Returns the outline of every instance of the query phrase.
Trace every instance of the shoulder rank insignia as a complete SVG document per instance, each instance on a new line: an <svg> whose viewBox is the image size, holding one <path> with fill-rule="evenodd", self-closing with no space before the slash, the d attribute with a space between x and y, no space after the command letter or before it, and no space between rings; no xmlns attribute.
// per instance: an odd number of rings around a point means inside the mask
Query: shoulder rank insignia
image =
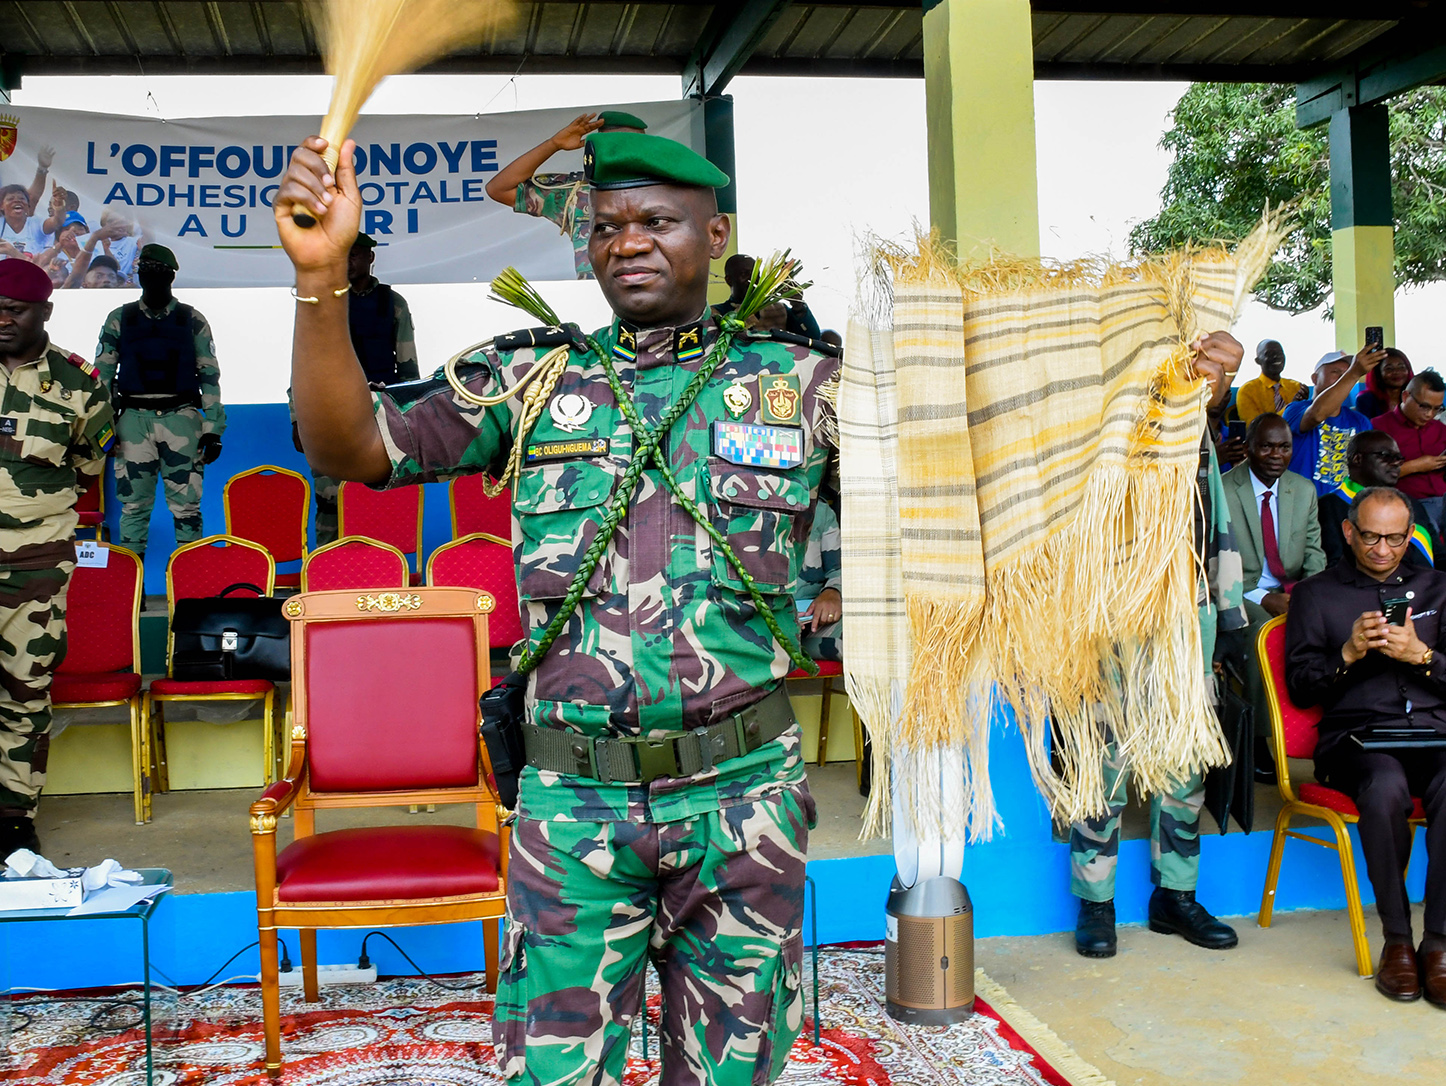
<svg viewBox="0 0 1446 1086"><path fill-rule="evenodd" d="M492 347L499 352L507 352L531 348L552 348L562 346L576 346L586 349L581 336L575 327L566 325L519 330L495 337L492 342Z"/></svg>
<svg viewBox="0 0 1446 1086"><path fill-rule="evenodd" d="M72 353L67 356L67 360L74 366L93 379L99 380L98 371L92 362L78 355Z"/></svg>
<svg viewBox="0 0 1446 1086"><path fill-rule="evenodd" d="M835 358L842 357L843 352L841 348L821 340L790 332L780 329L771 329L761 334L772 340L793 345L805 347L816 353Z"/></svg>
<svg viewBox="0 0 1446 1086"><path fill-rule="evenodd" d="M731 464L764 468L787 469L799 466L803 461L803 430L797 427L761 426L722 420L714 422L713 443L714 455Z"/></svg>
<svg viewBox="0 0 1446 1086"><path fill-rule="evenodd" d="M700 322L676 328L674 340L674 352L676 360L683 363L690 362L703 357L703 344L702 339L703 327Z"/></svg>
<svg viewBox="0 0 1446 1086"><path fill-rule="evenodd" d="M798 374L780 374L762 373L758 376L762 419L766 423L789 425L796 424L800 416L802 396Z"/></svg>

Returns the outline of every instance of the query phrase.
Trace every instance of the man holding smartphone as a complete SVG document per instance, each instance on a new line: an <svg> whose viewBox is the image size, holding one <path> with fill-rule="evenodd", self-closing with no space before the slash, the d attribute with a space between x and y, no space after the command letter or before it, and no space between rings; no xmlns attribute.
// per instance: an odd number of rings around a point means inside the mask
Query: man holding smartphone
<svg viewBox="0 0 1446 1086"><path fill-rule="evenodd" d="M1350 551L1339 564L1302 582L1295 589L1287 617L1285 677L1291 699L1298 705L1323 707L1314 755L1316 778L1354 798L1358 808L1360 838L1386 941L1375 976L1376 989L1395 1001L1413 1001L1423 994L1435 1005L1446 1008L1446 745L1369 749L1361 743L1370 729L1403 727L1446 738L1446 649L1441 618L1446 605L1446 574L1403 564L1414 526L1411 504L1394 488L1372 486L1356 494L1342 528ZM1418 951L1413 940L1410 907L1404 877L1414 835L1408 822L1414 797L1421 799L1428 821L1426 843L1428 857L1423 940Z"/></svg>

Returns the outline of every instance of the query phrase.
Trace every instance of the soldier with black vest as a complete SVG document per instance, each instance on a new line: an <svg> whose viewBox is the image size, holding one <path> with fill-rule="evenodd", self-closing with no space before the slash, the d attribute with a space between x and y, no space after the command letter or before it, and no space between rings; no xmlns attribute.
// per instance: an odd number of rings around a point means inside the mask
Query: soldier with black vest
<svg viewBox="0 0 1446 1086"><path fill-rule="evenodd" d="M158 476L164 485L166 501L174 519L176 542L183 543L203 537L201 503L203 465L213 462L220 454L226 414L220 398L219 373L212 334L206 319L192 307L177 301L170 290L179 266L170 248L148 243L139 254L137 272L142 288L141 299L114 310L104 323L95 362L110 392L117 416L116 489L121 506L120 543L144 555Z"/></svg>
<svg viewBox="0 0 1446 1086"><path fill-rule="evenodd" d="M407 301L389 285L381 283L372 273L376 241L365 233L358 235L348 254L348 323L354 351L373 390L420 379L412 319ZM315 496L317 545L321 546L337 538L339 480L313 472L313 487ZM293 420L293 442L301 449Z"/></svg>

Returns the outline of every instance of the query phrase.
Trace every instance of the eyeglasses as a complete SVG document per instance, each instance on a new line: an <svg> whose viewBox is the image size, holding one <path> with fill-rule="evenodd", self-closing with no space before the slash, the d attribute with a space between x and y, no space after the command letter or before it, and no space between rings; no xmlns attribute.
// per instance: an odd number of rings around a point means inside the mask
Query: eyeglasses
<svg viewBox="0 0 1446 1086"><path fill-rule="evenodd" d="M1382 451L1367 452L1365 455L1378 460L1388 465L1398 465L1404 462L1404 458L1401 454Z"/></svg>
<svg viewBox="0 0 1446 1086"><path fill-rule="evenodd" d="M1396 533L1385 535L1358 529L1356 533L1362 542L1368 547L1372 547L1384 539L1390 548L1403 547L1410 537L1407 533Z"/></svg>
<svg viewBox="0 0 1446 1086"><path fill-rule="evenodd" d="M1446 408L1446 403L1436 405L1432 406L1425 403L1420 400L1413 395L1407 393L1407 398L1411 399L1418 407L1422 412L1429 416L1434 417L1440 415Z"/></svg>

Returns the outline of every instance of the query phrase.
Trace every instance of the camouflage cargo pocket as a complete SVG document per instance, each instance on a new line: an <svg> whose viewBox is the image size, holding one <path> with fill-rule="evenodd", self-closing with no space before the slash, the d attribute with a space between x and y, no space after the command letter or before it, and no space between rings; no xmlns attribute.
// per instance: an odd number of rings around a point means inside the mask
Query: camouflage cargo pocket
<svg viewBox="0 0 1446 1086"><path fill-rule="evenodd" d="M792 1046L802 1030L804 1006L802 986L803 968L803 938L801 931L783 941L775 969L770 1017L760 1041L759 1054L753 1077L753 1086L767 1086L781 1075L786 1067Z"/></svg>
<svg viewBox="0 0 1446 1086"><path fill-rule="evenodd" d="M712 500L710 514L717 529L726 537L737 559L763 593L792 594L798 577L799 548L793 536L798 515L808 511L811 490L805 480L788 473L743 467L715 458L709 462L710 489ZM715 583L735 589L744 589L742 579L719 547L713 547L712 574Z"/></svg>
<svg viewBox="0 0 1446 1086"><path fill-rule="evenodd" d="M509 917L506 921L494 1004L493 1025L494 1049L500 1074L509 1079L520 1076L525 1071L525 1058L528 1008L528 993L524 929Z"/></svg>
<svg viewBox="0 0 1446 1086"><path fill-rule="evenodd" d="M519 596L524 600L564 598L589 546L602 526L617 478L616 469L609 463L586 460L570 460L533 465L522 472L512 498L520 532L518 563ZM595 597L610 584L610 563L606 552L590 577L585 597Z"/></svg>

